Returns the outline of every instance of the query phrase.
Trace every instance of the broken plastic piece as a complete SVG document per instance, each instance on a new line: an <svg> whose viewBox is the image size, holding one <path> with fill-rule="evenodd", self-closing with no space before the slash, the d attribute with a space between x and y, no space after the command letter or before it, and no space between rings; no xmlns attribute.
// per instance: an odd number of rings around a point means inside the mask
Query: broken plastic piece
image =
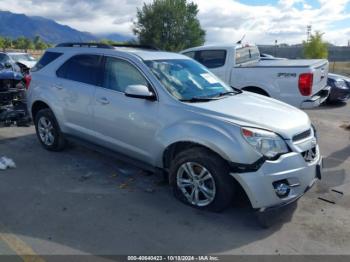
<svg viewBox="0 0 350 262"><path fill-rule="evenodd" d="M16 166L15 162L11 159L7 157L6 158L5 156L0 158L0 170L4 170L10 168L16 168Z"/></svg>

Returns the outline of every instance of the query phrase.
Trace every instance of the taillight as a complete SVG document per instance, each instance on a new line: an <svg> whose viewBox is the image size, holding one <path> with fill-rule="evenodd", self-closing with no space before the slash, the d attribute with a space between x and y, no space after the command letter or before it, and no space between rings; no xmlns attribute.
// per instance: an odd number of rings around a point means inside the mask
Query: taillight
<svg viewBox="0 0 350 262"><path fill-rule="evenodd" d="M311 73L305 73L299 75L299 80L298 84L301 95L306 96L310 96L312 93L313 78L313 74Z"/></svg>
<svg viewBox="0 0 350 262"><path fill-rule="evenodd" d="M27 90L28 90L31 82L31 78L32 79L30 74L26 74L24 77L25 85Z"/></svg>

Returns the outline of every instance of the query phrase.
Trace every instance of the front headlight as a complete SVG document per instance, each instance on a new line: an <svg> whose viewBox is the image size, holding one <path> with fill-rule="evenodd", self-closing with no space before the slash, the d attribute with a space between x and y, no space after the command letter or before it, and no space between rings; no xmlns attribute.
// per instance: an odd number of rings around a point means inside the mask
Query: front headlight
<svg viewBox="0 0 350 262"><path fill-rule="evenodd" d="M346 84L344 80L339 79L339 80L334 81L335 88L336 87L341 89L345 89L347 88Z"/></svg>
<svg viewBox="0 0 350 262"><path fill-rule="evenodd" d="M263 155L269 159L274 159L280 155L289 152L289 148L283 139L278 135L276 133L260 129L247 127L241 127L242 134L245 139L255 150Z"/></svg>

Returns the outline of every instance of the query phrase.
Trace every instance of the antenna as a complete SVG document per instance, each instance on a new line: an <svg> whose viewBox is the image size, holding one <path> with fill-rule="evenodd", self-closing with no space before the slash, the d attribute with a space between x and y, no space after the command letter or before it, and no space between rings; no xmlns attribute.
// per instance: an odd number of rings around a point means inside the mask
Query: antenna
<svg viewBox="0 0 350 262"><path fill-rule="evenodd" d="M244 33L243 37L235 44L242 44L242 42L244 39L246 35Z"/></svg>

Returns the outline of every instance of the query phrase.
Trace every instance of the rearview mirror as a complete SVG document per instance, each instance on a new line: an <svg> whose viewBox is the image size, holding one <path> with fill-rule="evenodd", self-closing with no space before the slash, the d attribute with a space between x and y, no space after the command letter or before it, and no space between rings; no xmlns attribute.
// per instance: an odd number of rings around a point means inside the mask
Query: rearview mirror
<svg viewBox="0 0 350 262"><path fill-rule="evenodd" d="M145 99L150 100L155 100L156 98L155 94L154 93L149 91L148 87L144 85L128 85L125 91L125 95L129 97Z"/></svg>

